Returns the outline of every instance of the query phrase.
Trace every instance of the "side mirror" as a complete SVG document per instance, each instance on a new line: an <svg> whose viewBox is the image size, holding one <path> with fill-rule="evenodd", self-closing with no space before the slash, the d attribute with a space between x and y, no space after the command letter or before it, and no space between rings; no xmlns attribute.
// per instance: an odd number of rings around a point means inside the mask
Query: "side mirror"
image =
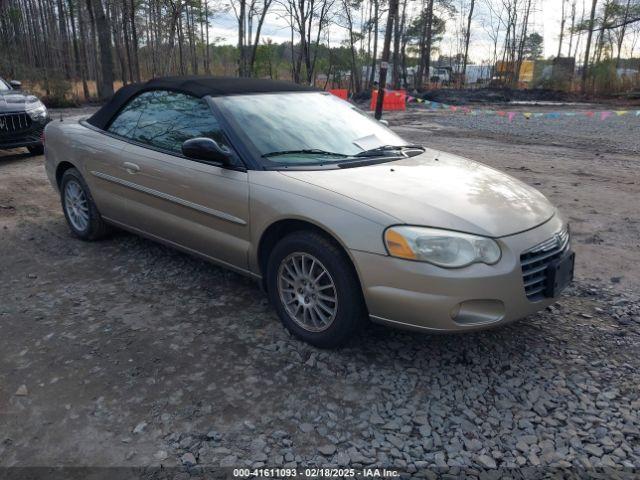
<svg viewBox="0 0 640 480"><path fill-rule="evenodd" d="M230 165L231 152L227 149L220 146L217 142L212 139L203 137L198 137L185 141L182 145L182 154L191 159L208 161L220 163L224 165Z"/></svg>
<svg viewBox="0 0 640 480"><path fill-rule="evenodd" d="M20 81L13 80L11 81L10 82L10 86L15 90L21 90L22 84Z"/></svg>

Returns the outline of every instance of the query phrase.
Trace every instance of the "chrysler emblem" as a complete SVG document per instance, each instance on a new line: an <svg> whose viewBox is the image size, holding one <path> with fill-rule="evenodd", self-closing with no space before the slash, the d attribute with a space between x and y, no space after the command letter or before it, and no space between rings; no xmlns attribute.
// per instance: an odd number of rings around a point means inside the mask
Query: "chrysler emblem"
<svg viewBox="0 0 640 480"><path fill-rule="evenodd" d="M557 247L560 248L562 245L562 237L560 233L558 233L554 235L556 242Z"/></svg>

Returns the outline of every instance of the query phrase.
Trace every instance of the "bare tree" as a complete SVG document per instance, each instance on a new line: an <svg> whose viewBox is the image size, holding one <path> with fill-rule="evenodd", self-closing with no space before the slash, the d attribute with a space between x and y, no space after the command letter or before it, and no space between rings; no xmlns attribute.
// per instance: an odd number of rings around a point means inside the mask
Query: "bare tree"
<svg viewBox="0 0 640 480"><path fill-rule="evenodd" d="M377 56L378 46L379 22L380 8L380 0L373 0L373 16L370 20L373 24L373 49L371 57L371 69L369 78L368 87L370 90L373 87L375 76Z"/></svg>
<svg viewBox="0 0 640 480"><path fill-rule="evenodd" d="M328 25L330 17L333 13L334 0L281 0L281 5L285 12L285 18L289 21L292 41L292 75L295 82L299 83L304 79L309 84L313 84L315 79L315 66L317 53L320 43L321 33ZM298 41L299 47L296 54L294 50L296 37ZM344 22L346 13L343 8L342 17ZM353 15L351 14L351 24L353 28ZM305 72L303 76L303 64Z"/></svg>
<svg viewBox="0 0 640 480"><path fill-rule="evenodd" d="M581 88L583 94L586 90L586 85L589 72L590 57L591 49L592 38L595 24L595 18L597 3L598 0L592 0L591 13L588 28L587 38L587 42L585 50L584 62L582 75L582 79Z"/></svg>
<svg viewBox="0 0 640 480"><path fill-rule="evenodd" d="M470 3L466 28L464 33L465 37L464 51L464 55L462 71L462 77L466 83L466 72L468 60L469 45L471 34L471 24L474 12L475 4L475 0L470 0Z"/></svg>
<svg viewBox="0 0 640 480"><path fill-rule="evenodd" d="M562 54L562 47L564 36L565 27L566 21L566 15L565 8L567 0L561 0L561 23L559 40L558 45L558 50L557 57L560 58Z"/></svg>
<svg viewBox="0 0 640 480"><path fill-rule="evenodd" d="M432 43L432 36L434 12L434 0L427 0L426 9L424 9L422 13L423 17L421 33L420 50L420 55L418 67L416 74L416 88L422 88L424 76L426 74L428 82L429 77Z"/></svg>
<svg viewBox="0 0 640 480"><path fill-rule="evenodd" d="M627 22L630 16L631 8L631 0L627 0L626 5L623 11L622 18L622 25L616 32L617 42L617 47L616 68L620 68L621 54L625 36L627 31L628 26Z"/></svg>
<svg viewBox="0 0 640 480"><path fill-rule="evenodd" d="M569 40L568 55L571 56L572 54L572 49L575 32L576 16L576 0L573 0L571 8L571 25L569 35L570 39Z"/></svg>
<svg viewBox="0 0 640 480"><path fill-rule="evenodd" d="M88 9L94 17L98 39L100 60L100 73L98 81L99 86L98 91L99 99L104 100L109 98L114 94L113 83L114 79L113 72L113 59L111 51L111 38L109 26L102 0L86 0Z"/></svg>
<svg viewBox="0 0 640 480"><path fill-rule="evenodd" d="M261 33L263 25L273 0L233 0L230 3L236 17L238 26L238 41L237 45L239 58L238 59L238 74L241 76L252 76L257 50L260 40ZM255 32L253 31L255 23Z"/></svg>
<svg viewBox="0 0 640 480"><path fill-rule="evenodd" d="M389 58L390 56L390 47L393 27L395 20L395 18L398 14L398 0L390 0L383 49L381 62L379 83L377 101L376 99L375 118L379 120L382 116L382 111L384 95L386 86L386 82Z"/></svg>

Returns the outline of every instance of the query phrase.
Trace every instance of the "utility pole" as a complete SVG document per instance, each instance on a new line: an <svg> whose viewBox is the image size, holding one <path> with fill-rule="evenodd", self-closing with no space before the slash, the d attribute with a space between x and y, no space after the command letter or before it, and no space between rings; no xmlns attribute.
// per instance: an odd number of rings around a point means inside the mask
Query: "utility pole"
<svg viewBox="0 0 640 480"><path fill-rule="evenodd" d="M382 116L382 109L388 69L389 65L390 48L395 18L398 13L399 0L390 0L389 4L389 8L383 49L380 68L379 83L378 93L375 112L375 117L378 121Z"/></svg>

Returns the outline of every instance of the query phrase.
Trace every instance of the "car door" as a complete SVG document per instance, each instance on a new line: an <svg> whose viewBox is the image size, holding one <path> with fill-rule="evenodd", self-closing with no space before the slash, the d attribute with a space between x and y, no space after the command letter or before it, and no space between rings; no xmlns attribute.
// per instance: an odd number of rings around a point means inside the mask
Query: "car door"
<svg viewBox="0 0 640 480"><path fill-rule="evenodd" d="M246 270L249 244L249 190L247 174L239 159L235 157L235 167L227 167L202 161L191 160L182 155L181 146L185 140L197 137L210 137L232 150L212 111L204 100L180 93L165 91L154 91L141 94L136 99L144 104L133 130L129 120L118 123L118 116L109 128L110 133L127 139L119 164L101 178L117 185L121 197L114 207L112 220L185 249L199 253L224 264Z"/></svg>

